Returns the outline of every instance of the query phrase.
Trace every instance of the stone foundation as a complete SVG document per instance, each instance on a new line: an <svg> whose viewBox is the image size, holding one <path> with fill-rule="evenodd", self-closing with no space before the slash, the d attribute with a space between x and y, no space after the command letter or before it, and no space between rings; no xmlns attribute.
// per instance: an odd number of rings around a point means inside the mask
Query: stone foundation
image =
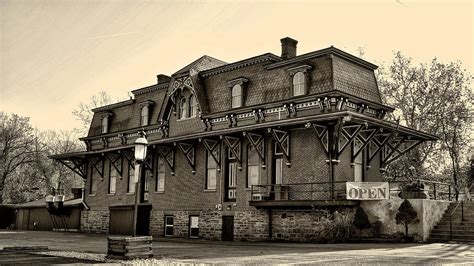
<svg viewBox="0 0 474 266"><path fill-rule="evenodd" d="M261 241L268 240L269 233L269 220L268 211L256 210L258 211L236 211L234 217L234 240L241 241Z"/></svg>
<svg viewBox="0 0 474 266"><path fill-rule="evenodd" d="M149 231L152 236L164 236L164 215L163 211L158 211L152 210L150 213L150 222Z"/></svg>
<svg viewBox="0 0 474 266"><path fill-rule="evenodd" d="M102 210L82 210L80 220L81 228L81 232L90 233L108 233L109 229L109 221L110 213L108 209Z"/></svg>
<svg viewBox="0 0 474 266"><path fill-rule="evenodd" d="M210 211L204 212L200 212L199 230L199 234L202 238L210 240L221 240L222 232L222 212L220 211Z"/></svg>

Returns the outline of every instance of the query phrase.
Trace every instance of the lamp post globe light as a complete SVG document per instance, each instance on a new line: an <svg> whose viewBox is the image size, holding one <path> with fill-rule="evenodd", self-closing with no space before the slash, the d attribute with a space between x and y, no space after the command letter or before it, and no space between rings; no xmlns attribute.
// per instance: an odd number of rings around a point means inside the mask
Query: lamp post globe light
<svg viewBox="0 0 474 266"><path fill-rule="evenodd" d="M147 141L145 132L142 131L138 133L139 135L134 144L135 154L135 162L136 160L135 169L135 202L133 212L133 232L132 236L135 237L136 235L137 217L138 209L138 205L140 190L139 192L140 186L139 186L141 174L141 166L146 157L147 151L148 141Z"/></svg>

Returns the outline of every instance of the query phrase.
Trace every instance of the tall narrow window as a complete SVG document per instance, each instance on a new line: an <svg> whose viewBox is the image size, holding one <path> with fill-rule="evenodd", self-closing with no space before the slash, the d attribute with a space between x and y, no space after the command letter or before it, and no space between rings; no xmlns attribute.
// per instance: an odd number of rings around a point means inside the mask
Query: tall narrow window
<svg viewBox="0 0 474 266"><path fill-rule="evenodd" d="M227 167L227 172L226 193L226 200L231 201L235 201L236 197L236 187L237 167L237 162L233 161L229 161Z"/></svg>
<svg viewBox="0 0 474 266"><path fill-rule="evenodd" d="M261 160L257 152L253 146L249 144L247 151L247 186L250 187L253 185L258 185L260 182L260 176Z"/></svg>
<svg viewBox="0 0 474 266"><path fill-rule="evenodd" d="M146 105L141 108L141 126L147 126L149 122L149 106Z"/></svg>
<svg viewBox="0 0 474 266"><path fill-rule="evenodd" d="M100 175L97 170L92 167L91 166L91 170L90 187L90 193L88 193L94 195L96 194L98 181L100 177Z"/></svg>
<svg viewBox="0 0 474 266"><path fill-rule="evenodd" d="M118 177L120 178L119 172L117 170L113 165L113 162L110 162L109 175L109 184L108 193L111 194L115 194L116 190L116 181ZM116 162L118 163L117 166L119 168L121 168L121 161L119 160Z"/></svg>
<svg viewBox="0 0 474 266"><path fill-rule="evenodd" d="M354 173L354 181L357 182L362 182L364 178L363 179L364 171L364 162L363 157L364 151L361 151L354 159L354 165L353 163ZM358 150L362 147L363 143L357 140L353 142L353 148L354 150Z"/></svg>
<svg viewBox="0 0 474 266"><path fill-rule="evenodd" d="M232 108L237 108L242 106L242 86L239 84L235 84L232 88Z"/></svg>
<svg viewBox="0 0 474 266"><path fill-rule="evenodd" d="M179 115L180 119L183 119L187 117L187 105L186 98L184 97L182 97L179 104Z"/></svg>
<svg viewBox="0 0 474 266"><path fill-rule="evenodd" d="M127 192L130 193L135 193L135 183L134 181L135 169L129 165L128 167L129 167L128 184L128 188Z"/></svg>
<svg viewBox="0 0 474 266"><path fill-rule="evenodd" d="M195 117L197 114L197 103L194 95L191 95L189 99L189 117Z"/></svg>
<svg viewBox="0 0 474 266"><path fill-rule="evenodd" d="M305 93L305 76L303 72L298 72L294 74L293 79L293 96L297 96L304 95Z"/></svg>
<svg viewBox="0 0 474 266"><path fill-rule="evenodd" d="M103 118L102 116L102 125L101 129L102 129L101 131L103 134L108 133L108 124L109 124L108 122L109 118L108 116L104 116Z"/></svg>
<svg viewBox="0 0 474 266"><path fill-rule="evenodd" d="M216 189L217 169L217 164L210 152L207 152L207 168L206 185L206 189L210 190L214 190Z"/></svg>
<svg viewBox="0 0 474 266"><path fill-rule="evenodd" d="M274 166L273 183L279 185L283 184L283 152L278 144L275 141L274 150Z"/></svg>
<svg viewBox="0 0 474 266"><path fill-rule="evenodd" d="M165 180L165 161L164 157L160 156L158 156L158 166L156 178L155 187L155 191L158 192L164 192Z"/></svg>

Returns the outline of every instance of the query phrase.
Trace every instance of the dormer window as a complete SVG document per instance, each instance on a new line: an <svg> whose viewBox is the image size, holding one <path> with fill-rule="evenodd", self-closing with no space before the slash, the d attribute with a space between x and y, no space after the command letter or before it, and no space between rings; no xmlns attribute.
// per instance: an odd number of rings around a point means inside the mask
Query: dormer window
<svg viewBox="0 0 474 266"><path fill-rule="evenodd" d="M304 95L305 93L305 75L302 73L304 72L297 72L293 77L293 96L297 96Z"/></svg>
<svg viewBox="0 0 474 266"><path fill-rule="evenodd" d="M292 77L292 95L295 96L299 96L307 94L308 86L308 76L307 78L308 73L307 69L311 69L311 66L307 65L303 65L301 66L295 67L287 70L290 74Z"/></svg>
<svg viewBox="0 0 474 266"><path fill-rule="evenodd" d="M104 116L102 119L102 128L101 133L106 134L104 133L108 133L108 116Z"/></svg>
<svg viewBox="0 0 474 266"><path fill-rule="evenodd" d="M187 102L185 97L183 97L180 99L179 106L179 118L182 119L186 118L187 116Z"/></svg>
<svg viewBox="0 0 474 266"><path fill-rule="evenodd" d="M101 116L101 133L104 134L105 134L109 132L109 126L110 120L109 122L111 115L112 117L112 113L106 113Z"/></svg>
<svg viewBox="0 0 474 266"><path fill-rule="evenodd" d="M197 103L194 94L190 96L189 101L189 117L196 117L197 113Z"/></svg>
<svg viewBox="0 0 474 266"><path fill-rule="evenodd" d="M140 126L148 126L150 122L150 112L151 108L154 103L153 101L147 100L148 101L141 102L139 106L140 106Z"/></svg>
<svg viewBox="0 0 474 266"><path fill-rule="evenodd" d="M141 109L141 117L140 122L141 120L141 126L147 126L149 122L149 107L147 106L143 106Z"/></svg>
<svg viewBox="0 0 474 266"><path fill-rule="evenodd" d="M246 82L248 82L248 79L244 78L239 78L234 80L228 81L228 85L231 90L231 107L234 108L238 108L243 106L244 100L244 87Z"/></svg>
<svg viewBox="0 0 474 266"><path fill-rule="evenodd" d="M238 84L237 84L233 86L232 91L232 108L237 108L242 106L242 86Z"/></svg>

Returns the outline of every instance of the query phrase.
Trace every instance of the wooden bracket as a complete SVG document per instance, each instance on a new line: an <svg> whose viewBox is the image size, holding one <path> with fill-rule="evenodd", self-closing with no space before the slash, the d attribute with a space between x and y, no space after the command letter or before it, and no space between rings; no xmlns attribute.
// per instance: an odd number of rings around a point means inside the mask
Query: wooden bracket
<svg viewBox="0 0 474 266"><path fill-rule="evenodd" d="M88 178L87 177L86 168L87 170L87 160L82 158L78 158L72 157L73 158L61 159L55 159L59 162L64 165L75 173L82 177L84 179Z"/></svg>
<svg viewBox="0 0 474 266"><path fill-rule="evenodd" d="M102 156L98 155L100 156L95 156L87 157L89 162L90 163L92 167L92 171L97 171L97 172L103 180L104 176L104 160L103 156Z"/></svg>
<svg viewBox="0 0 474 266"><path fill-rule="evenodd" d="M229 149L231 153L236 159L239 163L241 166L242 160L242 150L241 145L242 147L241 139L236 137L228 136L223 136L223 139Z"/></svg>
<svg viewBox="0 0 474 266"><path fill-rule="evenodd" d="M283 153L287 160L286 166L291 166L290 149L290 132L288 131L279 130L275 129L271 129L272 134L278 146L282 149Z"/></svg>
<svg viewBox="0 0 474 266"><path fill-rule="evenodd" d="M179 141L178 146L185 156L188 162L192 168L192 173L195 174L195 145L192 143L180 142Z"/></svg>
<svg viewBox="0 0 474 266"><path fill-rule="evenodd" d="M167 163L171 170L171 174L174 175L174 161L175 163L174 149L173 147L160 145L158 147L158 151L160 155L164 158L165 158L166 163Z"/></svg>
<svg viewBox="0 0 474 266"><path fill-rule="evenodd" d="M116 170L121 177L122 175L122 171L123 171L122 167L123 157L118 153L105 153L106 156L110 162L111 166L113 166Z"/></svg>
<svg viewBox="0 0 474 266"><path fill-rule="evenodd" d="M265 135L258 134L254 133L245 133L246 136L250 143L255 149L260 158L264 163L263 163L262 167L265 167Z"/></svg>
<svg viewBox="0 0 474 266"><path fill-rule="evenodd" d="M218 168L218 171L220 171L221 167L221 146L219 141L218 140L208 139L203 139L202 141L203 145L210 154L217 164Z"/></svg>

